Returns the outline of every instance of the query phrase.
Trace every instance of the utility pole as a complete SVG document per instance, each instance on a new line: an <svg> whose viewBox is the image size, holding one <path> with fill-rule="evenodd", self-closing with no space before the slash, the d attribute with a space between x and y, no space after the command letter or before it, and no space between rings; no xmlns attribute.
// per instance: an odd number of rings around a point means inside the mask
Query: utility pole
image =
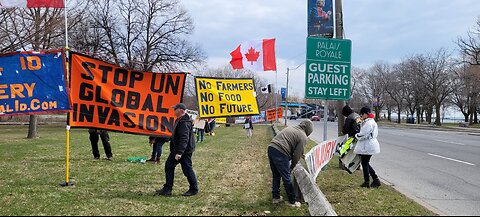
<svg viewBox="0 0 480 217"><path fill-rule="evenodd" d="M336 38L339 39L343 39L344 30L343 25L343 13L342 0L335 0L336 23ZM342 110L345 105L344 101L339 100L336 107L338 118L338 135L340 136L343 134L342 131L344 125L345 119L345 118L342 114Z"/></svg>
<svg viewBox="0 0 480 217"><path fill-rule="evenodd" d="M287 66L287 79L286 88L286 92L285 96L286 94L285 100L286 104L285 115L285 126L289 126L287 125L288 119L288 111L289 107L288 102L289 84L289 72L290 70Z"/></svg>

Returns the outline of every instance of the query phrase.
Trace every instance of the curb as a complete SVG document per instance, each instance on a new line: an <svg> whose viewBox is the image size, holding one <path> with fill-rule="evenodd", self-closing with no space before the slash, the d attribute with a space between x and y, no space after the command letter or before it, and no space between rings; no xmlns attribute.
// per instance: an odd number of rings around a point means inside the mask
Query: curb
<svg viewBox="0 0 480 217"><path fill-rule="evenodd" d="M315 180L312 179L307 171L301 164L297 164L293 172L295 179L296 179L301 192L303 195L303 197L309 206L309 212L311 216L337 216L337 214L328 200L321 190L319 188ZM274 136L278 134L279 131L276 125L272 125L273 132Z"/></svg>

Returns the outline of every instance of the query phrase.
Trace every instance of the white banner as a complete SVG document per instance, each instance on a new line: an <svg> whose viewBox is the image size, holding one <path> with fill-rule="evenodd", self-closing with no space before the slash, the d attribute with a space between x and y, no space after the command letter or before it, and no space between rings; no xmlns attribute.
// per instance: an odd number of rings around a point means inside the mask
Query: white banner
<svg viewBox="0 0 480 217"><path fill-rule="evenodd" d="M307 153L305 158L307 165L309 171L315 180L316 179L322 169L323 168L330 162L333 157L336 150L337 144L338 142L342 142L344 137L338 137L340 138L325 141L315 147Z"/></svg>

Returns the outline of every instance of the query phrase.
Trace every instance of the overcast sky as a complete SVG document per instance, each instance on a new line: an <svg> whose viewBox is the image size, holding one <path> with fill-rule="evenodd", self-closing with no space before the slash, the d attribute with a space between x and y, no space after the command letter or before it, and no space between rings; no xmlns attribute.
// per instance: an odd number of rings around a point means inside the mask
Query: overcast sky
<svg viewBox="0 0 480 217"><path fill-rule="evenodd" d="M443 47L452 50L456 49L454 42L459 35L464 35L475 23L480 13L480 0L421 0L417 1L393 0L343 0L344 20L346 38L351 39L353 43L352 65L366 68L379 60L387 61L393 63L397 62L403 57L416 53L423 53ZM294 67L305 62L307 26L307 0L182 0L182 4L189 11L195 22L195 32L192 40L202 46L208 56L208 66L214 68L228 65L230 58L229 53L235 49L241 42L265 38L276 38L278 78L279 86L285 87L286 81L286 67ZM291 82L290 93L303 97L305 81L305 67L303 66L291 73ZM263 74L271 83L275 83L275 73L268 72Z"/></svg>

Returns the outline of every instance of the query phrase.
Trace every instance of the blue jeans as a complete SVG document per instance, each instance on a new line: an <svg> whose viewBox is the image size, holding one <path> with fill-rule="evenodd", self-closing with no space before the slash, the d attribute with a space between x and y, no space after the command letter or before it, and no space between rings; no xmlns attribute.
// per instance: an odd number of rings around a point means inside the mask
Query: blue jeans
<svg viewBox="0 0 480 217"><path fill-rule="evenodd" d="M190 187L189 191L194 192L198 192L198 186L196 176L192 166L192 154L186 154L182 155L182 158L178 161L175 160L175 153L171 153L168 158L165 164L166 184L164 185L164 189L167 190L172 190L173 188L174 183L175 167L179 164L181 164L182 169L183 173L187 178L188 181L190 185Z"/></svg>
<svg viewBox="0 0 480 217"><path fill-rule="evenodd" d="M280 183L282 179L283 181L284 187L288 197L289 202L293 204L296 202L296 197L293 186L293 182L291 177L291 173L290 166L291 166L289 157L276 149L272 147L268 147L268 155L272 172L273 177L272 182L272 193L273 199L280 199Z"/></svg>
<svg viewBox="0 0 480 217"><path fill-rule="evenodd" d="M152 157L152 159L159 161L161 157L162 153L162 149L164 144L166 143L163 142L155 142L153 146Z"/></svg>
<svg viewBox="0 0 480 217"><path fill-rule="evenodd" d="M202 142L204 141L204 137L205 131L204 129L198 129L197 138L197 142L200 142L198 141Z"/></svg>

